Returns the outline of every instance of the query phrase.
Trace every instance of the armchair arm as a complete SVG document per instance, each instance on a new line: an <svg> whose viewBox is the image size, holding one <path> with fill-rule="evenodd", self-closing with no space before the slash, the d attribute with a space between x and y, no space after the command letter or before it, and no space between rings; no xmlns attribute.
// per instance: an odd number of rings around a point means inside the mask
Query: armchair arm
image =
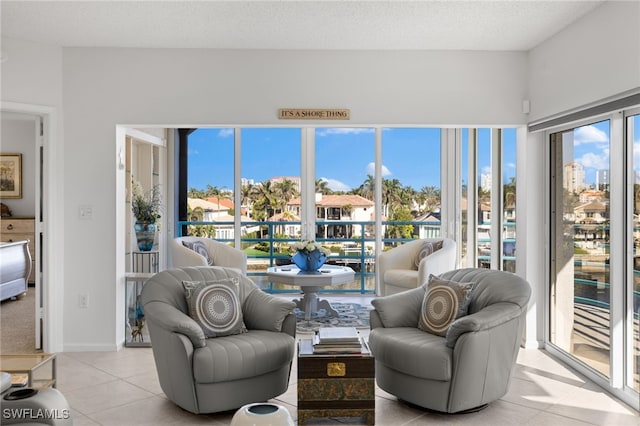
<svg viewBox="0 0 640 426"><path fill-rule="evenodd" d="M509 321L521 315L523 310L518 305L511 303L499 303L488 306L473 314L462 317L452 323L446 335L446 345L451 348L455 347L458 338L465 333L470 332L475 332L489 330Z"/></svg>
<svg viewBox="0 0 640 426"><path fill-rule="evenodd" d="M419 285L427 283L431 274L438 276L455 268L456 247L450 243L448 247L444 247L438 250L421 260L418 269Z"/></svg>
<svg viewBox="0 0 640 426"><path fill-rule="evenodd" d="M174 307L164 302L152 301L144 304L144 311L147 321L153 322L157 326L167 331L181 334L187 336L195 347L205 347L205 337L202 328L190 317Z"/></svg>
<svg viewBox="0 0 640 426"><path fill-rule="evenodd" d="M413 289L399 293L374 299L371 302L379 318L370 323L373 329L380 324L385 328L402 327L417 327L423 299L424 299L425 289L424 285Z"/></svg>
<svg viewBox="0 0 640 426"><path fill-rule="evenodd" d="M235 268L241 271L243 275L246 275L247 256L243 251L219 242L211 240L208 240L207 244L210 255L213 259L214 266L218 266Z"/></svg>
<svg viewBox="0 0 640 426"><path fill-rule="evenodd" d="M186 247L181 243L183 242L173 239L170 244L172 259L172 266L177 267L208 266L205 257Z"/></svg>
<svg viewBox="0 0 640 426"><path fill-rule="evenodd" d="M296 305L293 301L281 298L266 293L258 288L254 288L246 297L243 303L243 319L248 329L254 329L281 332L291 331L287 328L283 331L283 324L285 320L293 311Z"/></svg>

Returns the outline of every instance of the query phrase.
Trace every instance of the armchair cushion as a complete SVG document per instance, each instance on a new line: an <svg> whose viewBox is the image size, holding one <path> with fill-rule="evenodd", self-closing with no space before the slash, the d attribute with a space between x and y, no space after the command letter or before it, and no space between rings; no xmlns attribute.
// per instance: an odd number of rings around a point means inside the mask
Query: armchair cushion
<svg viewBox="0 0 640 426"><path fill-rule="evenodd" d="M278 370L284 365L291 363L293 356L292 344L295 338L285 333L275 333L263 330L251 330L244 334L215 339L206 339L204 347L194 351L193 360L193 378L198 383L213 383L226 382L254 377Z"/></svg>
<svg viewBox="0 0 640 426"><path fill-rule="evenodd" d="M451 380L454 359L453 350L447 346L445 338L425 333L412 326L410 327L384 328L376 329L376 333L371 336L369 342L375 354L375 360L381 364L394 366L395 370L410 376L433 380L444 381ZM384 342L383 346L379 342Z"/></svg>
<svg viewBox="0 0 640 426"><path fill-rule="evenodd" d="M204 257L206 261L209 266L213 266L214 264L213 258L210 254L205 243L201 241L182 241L182 244L187 248L194 251Z"/></svg>
<svg viewBox="0 0 640 426"><path fill-rule="evenodd" d="M187 301L190 317L194 319L202 329L206 337L217 337L243 333L247 330L244 325L241 302L243 298L240 293L239 282L237 277L214 281L182 281L185 291L185 296Z"/></svg>
<svg viewBox="0 0 640 426"><path fill-rule="evenodd" d="M467 314L472 292L475 285L474 283L460 283L439 278L433 275L430 275L428 286L421 307L421 312L418 324L418 328L429 333L444 337L447 333L450 326L455 320Z"/></svg>
<svg viewBox="0 0 640 426"><path fill-rule="evenodd" d="M292 314L296 304L292 301L273 296L258 289L253 289L246 298L244 303L243 310L245 313L245 322L250 329L259 329L263 330L281 332L283 323L287 315Z"/></svg>
<svg viewBox="0 0 640 426"><path fill-rule="evenodd" d="M384 276L384 280L386 284L388 284L407 289L415 288L419 278L418 270L408 269L391 269L393 270L388 270Z"/></svg>

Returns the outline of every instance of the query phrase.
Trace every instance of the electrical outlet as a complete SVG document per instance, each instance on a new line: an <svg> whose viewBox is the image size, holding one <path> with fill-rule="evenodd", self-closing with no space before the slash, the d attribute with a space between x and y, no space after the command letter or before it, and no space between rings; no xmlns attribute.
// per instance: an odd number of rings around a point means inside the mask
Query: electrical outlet
<svg viewBox="0 0 640 426"><path fill-rule="evenodd" d="M88 308L89 303L89 299L88 294L79 294L78 299L78 304L79 308Z"/></svg>
<svg viewBox="0 0 640 426"><path fill-rule="evenodd" d="M92 206L90 205L83 205L79 206L78 211L79 219L84 220L91 220L92 218Z"/></svg>

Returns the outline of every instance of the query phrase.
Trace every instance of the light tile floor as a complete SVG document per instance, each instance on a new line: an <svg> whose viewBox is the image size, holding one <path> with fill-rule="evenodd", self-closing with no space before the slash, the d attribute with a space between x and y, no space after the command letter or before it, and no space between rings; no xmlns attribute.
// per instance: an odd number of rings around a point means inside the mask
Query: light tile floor
<svg viewBox="0 0 640 426"><path fill-rule="evenodd" d="M591 382L554 359L546 351L521 349L515 372L508 394L478 413L447 415L426 411L399 401L393 396L376 387L376 424L384 426L409 425L455 425L459 424L480 425L640 425L638 413ZM117 352L71 352L59 354L58 365L59 389L70 403L75 425L198 425L229 425L234 412L227 412L210 415L195 415L181 409L166 399L159 385L151 348L125 348ZM288 407L294 420L297 420L296 405L297 388L296 384L297 370L294 362L288 391L271 401ZM314 419L309 424L320 425L361 424L358 418Z"/></svg>

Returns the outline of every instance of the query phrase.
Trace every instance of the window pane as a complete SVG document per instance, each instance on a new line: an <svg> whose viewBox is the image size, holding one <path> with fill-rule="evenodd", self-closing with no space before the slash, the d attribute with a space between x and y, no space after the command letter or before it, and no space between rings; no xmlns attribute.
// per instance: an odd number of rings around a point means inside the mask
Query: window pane
<svg viewBox="0 0 640 426"><path fill-rule="evenodd" d="M233 222L234 141L234 129L224 128L200 128L188 135L188 184L187 217L190 222L212 222L207 224L188 225L186 235L200 236L214 238L222 241L226 240L233 244L234 233L233 224L228 224L229 221Z"/></svg>
<svg viewBox="0 0 640 426"><path fill-rule="evenodd" d="M504 129L502 133L502 168L503 182L502 186L503 196L503 264L502 269L511 272L515 272L516 255L515 251L516 231L516 129Z"/></svg>
<svg viewBox="0 0 640 426"><path fill-rule="evenodd" d="M468 246L472 245L472 241L469 241L469 236L468 232L469 220L468 197L469 185L469 176L468 161L470 141L469 140L471 131L467 128L463 128L461 132L461 199L460 207L461 211L461 215L460 252L460 265L465 268L469 265L473 265L472 260L467 258L468 254Z"/></svg>
<svg viewBox="0 0 640 426"><path fill-rule="evenodd" d="M375 291L374 261L375 221L374 185L375 133L373 128L318 128L315 133L316 227L316 239L332 251L328 263L348 266L356 271L356 278L352 283L331 287L337 290L341 289Z"/></svg>
<svg viewBox="0 0 640 426"><path fill-rule="evenodd" d="M297 128L242 128L241 189L242 206L247 215L243 219L242 239L242 246L248 256L248 275L266 273L266 268L274 264L289 263L289 244L300 237L299 197L300 187L301 130ZM253 279L265 286L266 278L261 275ZM293 289L289 285L282 288Z"/></svg>
<svg viewBox="0 0 640 426"><path fill-rule="evenodd" d="M440 129L422 128L395 128L393 129L384 129L382 141L383 182L382 189L382 199L383 217L390 222L414 222L414 224L387 224L384 236L392 245L396 245L394 241L410 238L438 238L441 234L441 204Z"/></svg>
<svg viewBox="0 0 640 426"><path fill-rule="evenodd" d="M552 189L553 210L552 248L551 323L551 341L558 346L605 376L609 376L610 341L609 336L610 323L609 242L609 147L610 121L604 121L551 135L552 165L554 178Z"/></svg>
<svg viewBox="0 0 640 426"><path fill-rule="evenodd" d="M477 180L478 186L477 191L478 195L477 202L478 220L477 231L478 267L483 268L491 268L491 221L492 217L491 206L491 190L492 184L491 161L491 129L478 129L477 156L477 171L478 175Z"/></svg>

